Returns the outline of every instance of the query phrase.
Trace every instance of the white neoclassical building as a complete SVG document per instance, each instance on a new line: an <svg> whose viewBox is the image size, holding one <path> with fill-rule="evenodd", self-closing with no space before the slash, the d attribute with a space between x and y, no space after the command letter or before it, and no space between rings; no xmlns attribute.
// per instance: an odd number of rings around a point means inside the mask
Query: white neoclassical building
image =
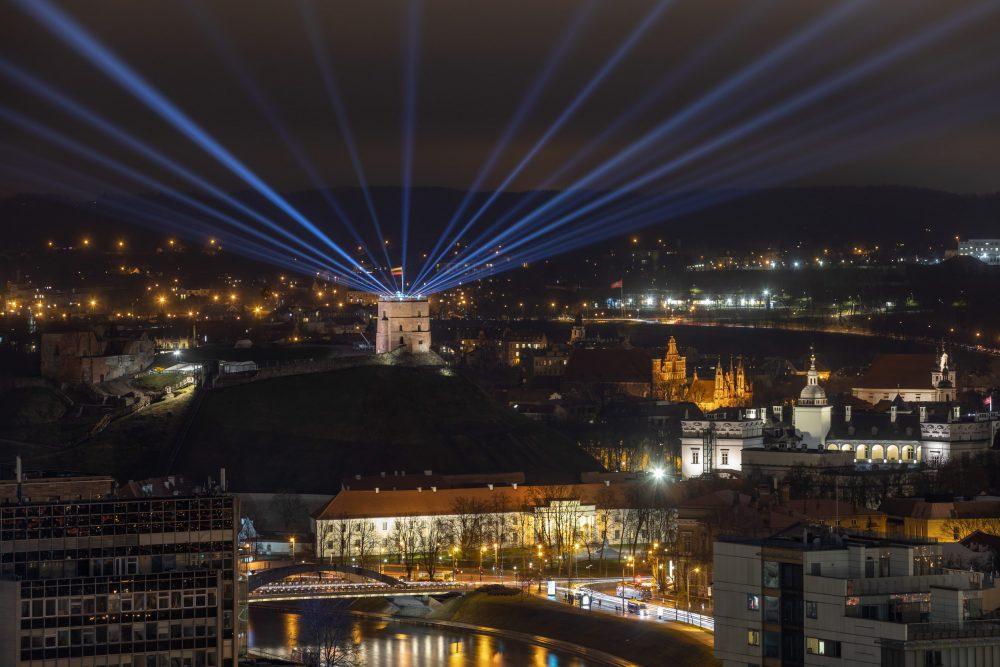
<svg viewBox="0 0 1000 667"><path fill-rule="evenodd" d="M383 487L341 490L313 514L317 557L324 559L357 558L362 560L399 554L401 549L424 553L444 543L449 548L474 541L473 553L461 553L462 558L474 557L482 546L492 553L494 544L500 550L519 547L533 548L540 543L549 551L556 544L566 551L575 543L581 548L600 548L626 542L645 543L648 538L659 539L647 525L638 526L630 513L636 491L643 481L602 481L551 486L527 485L516 483L490 483L440 489L434 485L400 489L392 488L393 478L388 477ZM642 533L633 540L628 531L639 529Z"/></svg>
<svg viewBox="0 0 1000 667"><path fill-rule="evenodd" d="M681 473L684 478L690 478L717 472L740 472L742 465L742 451L747 448L758 448L763 446L764 422L759 418L755 409L737 410L733 415L719 414L713 418L682 421L681 450Z"/></svg>

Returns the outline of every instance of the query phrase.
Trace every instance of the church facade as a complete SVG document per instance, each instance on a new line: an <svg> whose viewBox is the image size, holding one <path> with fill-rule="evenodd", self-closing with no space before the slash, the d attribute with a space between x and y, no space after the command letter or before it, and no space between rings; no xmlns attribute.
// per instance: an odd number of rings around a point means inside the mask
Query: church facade
<svg viewBox="0 0 1000 667"><path fill-rule="evenodd" d="M736 360L730 359L728 370L724 369L721 358L716 365L714 379L700 379L695 371L691 378L687 378L686 358L679 353L675 337L670 336L667 348L662 358L652 359L652 385L653 395L661 400L694 402L703 412L729 407L747 407L752 405L753 393L751 384L748 380L742 356Z"/></svg>
<svg viewBox="0 0 1000 667"><path fill-rule="evenodd" d="M873 405L883 401L892 401L897 395L906 403L926 403L949 402L956 400L958 389L956 368L945 349L941 346L935 354L876 354L869 370L852 389L852 395Z"/></svg>

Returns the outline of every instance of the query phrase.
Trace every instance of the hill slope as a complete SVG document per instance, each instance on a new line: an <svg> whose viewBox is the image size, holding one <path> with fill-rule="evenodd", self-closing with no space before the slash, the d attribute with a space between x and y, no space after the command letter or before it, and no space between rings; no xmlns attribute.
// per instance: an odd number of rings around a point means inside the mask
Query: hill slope
<svg viewBox="0 0 1000 667"><path fill-rule="evenodd" d="M320 493L337 491L342 476L404 470L413 472L430 469L437 473L523 471L537 478L563 479L577 471L599 469L596 463L565 438L494 403L463 378L443 374L440 369L381 366L365 366L330 372L271 379L214 391L207 395L173 471L200 477L214 474L224 465L235 490L291 490Z"/></svg>

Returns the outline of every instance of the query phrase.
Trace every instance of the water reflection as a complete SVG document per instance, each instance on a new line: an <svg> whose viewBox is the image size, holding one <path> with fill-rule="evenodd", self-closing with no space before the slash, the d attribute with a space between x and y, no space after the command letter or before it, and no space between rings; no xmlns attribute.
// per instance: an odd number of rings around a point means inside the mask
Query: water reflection
<svg viewBox="0 0 1000 667"><path fill-rule="evenodd" d="M538 667L583 667L586 663L577 658L534 645L479 634L458 632L436 628L360 618L350 618L351 634L361 641L362 656L367 667L435 667L445 665L451 667L499 665L532 665ZM274 655L288 656L298 645L302 620L300 614L255 605L250 608L249 623L249 645Z"/></svg>

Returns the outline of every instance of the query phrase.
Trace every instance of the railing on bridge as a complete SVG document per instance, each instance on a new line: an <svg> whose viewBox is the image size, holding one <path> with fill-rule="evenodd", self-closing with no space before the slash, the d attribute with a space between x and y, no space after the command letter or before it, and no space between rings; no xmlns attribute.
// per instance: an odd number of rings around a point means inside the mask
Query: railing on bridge
<svg viewBox="0 0 1000 667"><path fill-rule="evenodd" d="M665 621L678 622L693 625L714 632L714 618L710 616L647 602L630 599L598 592L587 588L581 588L574 591L585 593L592 597L592 601L599 601L601 608L615 611L621 614L623 602L627 613ZM560 587L560 590L570 591L571 589Z"/></svg>
<svg viewBox="0 0 1000 667"><path fill-rule="evenodd" d="M445 593L468 589L472 584L461 582L400 582L394 585L372 582L363 583L274 583L258 587L249 594L250 602L302 599L364 597L414 596Z"/></svg>
<svg viewBox="0 0 1000 667"><path fill-rule="evenodd" d="M248 579L248 588L251 592L258 588L278 582L291 576L325 572L334 572L353 575L391 585L399 585L401 581L395 578L377 571L366 568L342 564L312 563L298 563L280 567L270 568L251 573Z"/></svg>

